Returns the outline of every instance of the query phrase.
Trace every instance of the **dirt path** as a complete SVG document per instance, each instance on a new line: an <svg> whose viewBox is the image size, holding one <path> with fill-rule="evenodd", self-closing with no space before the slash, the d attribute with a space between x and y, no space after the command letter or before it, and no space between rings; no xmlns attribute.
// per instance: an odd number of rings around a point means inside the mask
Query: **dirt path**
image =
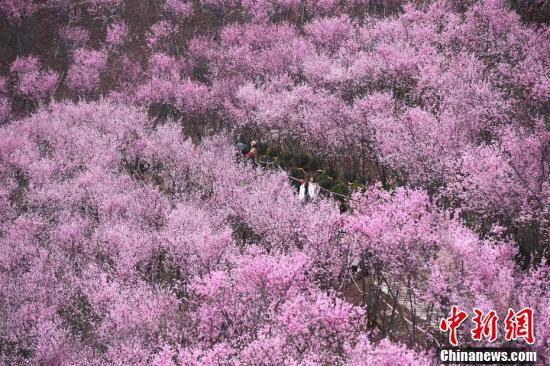
<svg viewBox="0 0 550 366"><path fill-rule="evenodd" d="M368 327L372 329L376 337L380 339L386 337L405 343L412 347L417 346L424 348L441 346L444 342L444 338L438 330L438 319L431 317L426 310L428 307L410 300L404 286L390 288L385 282L380 284L372 278L367 276L363 276L356 278L352 278L341 290L341 296L347 301L357 306L365 307L367 312Z"/></svg>

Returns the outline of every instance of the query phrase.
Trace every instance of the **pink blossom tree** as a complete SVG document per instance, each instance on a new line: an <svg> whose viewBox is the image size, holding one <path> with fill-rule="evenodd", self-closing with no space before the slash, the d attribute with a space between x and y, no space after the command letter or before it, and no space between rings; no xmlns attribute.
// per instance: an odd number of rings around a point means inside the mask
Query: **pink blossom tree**
<svg viewBox="0 0 550 366"><path fill-rule="evenodd" d="M28 57L16 59L12 64L10 70L16 79L16 84L17 92L25 99L37 105L48 101L57 86L59 77L57 73L50 70L44 71L40 70L40 65L38 59L33 56L28 56Z"/></svg>
<svg viewBox="0 0 550 366"><path fill-rule="evenodd" d="M91 50L87 50L82 48L76 50L74 54L74 61L69 69L67 77L67 85L80 95L91 95L97 92L100 85L101 77L101 73L104 72L107 66L107 56L104 52Z"/></svg>

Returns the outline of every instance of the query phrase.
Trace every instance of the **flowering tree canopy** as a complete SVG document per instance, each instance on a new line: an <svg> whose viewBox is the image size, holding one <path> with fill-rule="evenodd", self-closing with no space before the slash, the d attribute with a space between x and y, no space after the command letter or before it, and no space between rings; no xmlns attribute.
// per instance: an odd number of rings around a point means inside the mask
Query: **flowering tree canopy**
<svg viewBox="0 0 550 366"><path fill-rule="evenodd" d="M106 364L201 365L265 364L270 365L355 365L434 364L433 347L441 340L430 316L445 316L451 305L505 314L508 308L529 307L535 311L536 348L543 363L550 360L548 337L550 214L550 159L549 106L550 32L546 2L492 0L354 1L113 0L0 0L0 314L0 365L101 365ZM310 175L326 169L347 187L364 187L341 201L326 196L304 203L298 200L288 172L235 159L235 140L261 141L259 149L276 164L280 155L317 161ZM428 303L429 315L416 314L414 307ZM402 331L406 322L412 324L412 335ZM460 342L476 345L464 333Z"/></svg>

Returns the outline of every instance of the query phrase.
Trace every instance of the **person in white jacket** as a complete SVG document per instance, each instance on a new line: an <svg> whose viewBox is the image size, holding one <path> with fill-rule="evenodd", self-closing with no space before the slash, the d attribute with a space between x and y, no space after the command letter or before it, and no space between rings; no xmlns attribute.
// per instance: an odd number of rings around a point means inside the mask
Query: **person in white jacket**
<svg viewBox="0 0 550 366"><path fill-rule="evenodd" d="M315 200L318 196L320 191L320 187L316 181L316 180L315 176L311 176L310 179L308 186L308 195L310 199L311 200Z"/></svg>
<svg viewBox="0 0 550 366"><path fill-rule="evenodd" d="M305 180L301 179L300 182L299 192L298 197L299 199L303 204L306 200L306 184Z"/></svg>

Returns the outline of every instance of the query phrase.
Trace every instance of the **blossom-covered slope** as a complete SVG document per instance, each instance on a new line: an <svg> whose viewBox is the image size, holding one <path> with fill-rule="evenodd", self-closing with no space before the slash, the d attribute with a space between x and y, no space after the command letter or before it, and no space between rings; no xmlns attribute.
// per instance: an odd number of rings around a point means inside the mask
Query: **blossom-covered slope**
<svg viewBox="0 0 550 366"><path fill-rule="evenodd" d="M0 365L119 364L196 365L429 364L436 362L432 344L416 337L417 326L439 342L445 337L410 307L428 304L431 320L447 316L451 305L497 311L503 319L508 308L531 307L535 312L536 349L542 363L550 361L549 337L550 139L548 128L550 93L550 36L546 2L492 0L352 1L119 0L0 0L0 315ZM344 214L330 197L301 205L285 172L236 162L233 145L238 138L261 140L263 145L291 156L310 156L340 177L368 187L354 193ZM378 301L391 301L402 322L409 321L413 333L404 333L391 310L378 308ZM380 289L388 283L408 296L410 306ZM363 278L353 278L349 265L360 257ZM477 345L465 329L458 334L462 345Z"/></svg>

